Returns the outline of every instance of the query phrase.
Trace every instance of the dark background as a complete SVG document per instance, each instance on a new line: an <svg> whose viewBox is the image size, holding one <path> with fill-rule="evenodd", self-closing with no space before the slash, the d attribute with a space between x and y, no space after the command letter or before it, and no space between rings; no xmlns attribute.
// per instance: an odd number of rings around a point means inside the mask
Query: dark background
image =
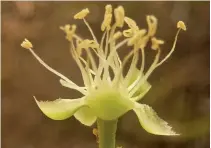
<svg viewBox="0 0 211 148"><path fill-rule="evenodd" d="M142 102L151 105L161 117L170 123L176 131L182 133L182 136L176 137L168 137L151 135L144 131L134 113L130 112L121 117L118 124L117 139L118 145L124 148L209 148L209 129L210 105L209 92L210 88L209 84L210 68L209 62L210 56L210 33L209 2L97 2L2 2L1 9L2 13L2 60L2 75L1 79L2 89L2 148L93 148L97 147L95 137L92 133L92 128L83 126L73 118L62 121L54 121L49 119L43 115L35 103L32 96L35 95L40 100L53 100L60 97L67 98L74 98L80 95L76 92L63 87L59 84L58 77L48 71L36 61L28 51L20 47L21 41L26 37L33 42L34 49L39 56L51 66L78 84L83 84L79 71L68 50L68 42L64 39L64 34L58 27L67 23L73 24L77 24L78 28L77 33L84 38L90 38L90 34L82 21L73 19L73 15L82 9L88 7L91 12L87 18L90 24L98 38L101 36L100 27L104 14L104 6L109 3L115 7L121 5L125 7L126 15L134 19L141 28L147 27L145 17L148 14L153 14L159 19L158 26L157 37L164 39L166 43L162 48L162 57L170 50L172 45L176 31L176 22L179 20L186 22L188 30L185 32L181 32L175 52L169 60L155 71L151 76L149 80L153 87L143 100ZM155 53L146 49L147 57L147 64L149 65ZM128 53L127 47L120 55Z"/></svg>

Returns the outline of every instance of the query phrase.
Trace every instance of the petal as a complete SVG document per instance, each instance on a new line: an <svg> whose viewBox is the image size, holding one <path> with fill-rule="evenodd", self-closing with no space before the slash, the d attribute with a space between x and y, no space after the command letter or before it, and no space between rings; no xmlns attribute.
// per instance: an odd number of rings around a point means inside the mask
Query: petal
<svg viewBox="0 0 211 148"><path fill-rule="evenodd" d="M133 109L135 112L138 118L140 123L144 129L148 132L152 134L159 135L167 135L171 136L178 135L180 134L176 134L168 124L168 123L159 117L158 116L156 113L150 106L143 104L136 103L134 109Z"/></svg>
<svg viewBox="0 0 211 148"><path fill-rule="evenodd" d="M77 111L76 111L74 115L76 119L82 123L83 124L87 126L90 126L94 124L96 120L96 118L97 118L93 112L89 107L85 106L81 108Z"/></svg>
<svg viewBox="0 0 211 148"><path fill-rule="evenodd" d="M62 120L66 119L70 117L80 108L85 105L84 100L83 98L77 99L58 99L54 101L47 101L45 102L41 101L37 101L35 97L34 97L37 104L43 113L48 117L54 120Z"/></svg>

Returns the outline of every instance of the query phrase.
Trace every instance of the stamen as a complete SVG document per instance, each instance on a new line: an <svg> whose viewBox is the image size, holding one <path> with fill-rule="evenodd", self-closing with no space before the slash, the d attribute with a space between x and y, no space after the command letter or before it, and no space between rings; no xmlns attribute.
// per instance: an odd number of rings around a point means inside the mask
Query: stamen
<svg viewBox="0 0 211 148"><path fill-rule="evenodd" d="M29 50L32 54L40 63L42 65L48 70L50 71L64 80L69 83L75 86L76 87L80 87L78 86L73 82L63 75L52 68L45 63L33 50L31 50L33 49L28 47L32 47L31 41L30 43L29 41L25 39L21 45L23 47Z"/></svg>
<svg viewBox="0 0 211 148"><path fill-rule="evenodd" d="M156 66L157 67L163 64L171 55L174 51L175 49L178 36L181 29L180 27L176 34L175 38L172 49L170 51L163 60L159 62Z"/></svg>
<svg viewBox="0 0 211 148"><path fill-rule="evenodd" d="M112 6L110 5L106 5L105 9L105 13L103 22L101 26L101 30L104 31L105 31L106 28L107 31L111 29L110 25L112 20Z"/></svg>
<svg viewBox="0 0 211 148"><path fill-rule="evenodd" d="M117 40L118 39L122 36L122 32L119 31L117 32L113 35L113 40Z"/></svg>
<svg viewBox="0 0 211 148"><path fill-rule="evenodd" d="M129 41L129 39L124 39L124 40L117 44L115 48L115 50L119 49L121 47Z"/></svg>
<svg viewBox="0 0 211 148"><path fill-rule="evenodd" d="M130 46L131 46L138 43L138 40L139 42L144 35L145 35L146 31L145 29L142 29L140 30L129 40L127 45Z"/></svg>
<svg viewBox="0 0 211 148"><path fill-rule="evenodd" d="M142 58L140 70L140 75L142 76L144 71L145 63L145 53L144 48L141 48L141 54Z"/></svg>
<svg viewBox="0 0 211 148"><path fill-rule="evenodd" d="M85 64L83 65L85 65L89 64L81 57L78 58ZM96 75L96 74L93 70L89 68L89 70L88 70L91 74Z"/></svg>
<svg viewBox="0 0 211 148"><path fill-rule="evenodd" d="M85 9L84 9L78 13L74 16L74 19L84 19L89 13L89 9L87 8Z"/></svg>
<svg viewBox="0 0 211 148"><path fill-rule="evenodd" d="M128 86L130 82L131 78L132 77L133 77L134 72L136 69L137 64L139 56L139 51L135 51L137 52L135 53L134 54L132 61L130 65L130 67L128 71L126 76L125 77L125 84L124 82L125 86Z"/></svg>
<svg viewBox="0 0 211 148"><path fill-rule="evenodd" d="M103 80L107 80L108 77L110 77L109 72L109 64L104 64L104 71ZM105 55L107 58L108 50L108 46L109 42L108 44L109 40L109 31L107 31L106 41L105 50ZM110 63L110 60L107 60L106 63Z"/></svg>
<svg viewBox="0 0 211 148"><path fill-rule="evenodd" d="M135 21L128 17L125 17L124 19L128 26L132 29L136 31L139 30L139 27L137 26Z"/></svg>
<svg viewBox="0 0 211 148"><path fill-rule="evenodd" d="M158 63L160 56L160 49L156 50L158 51L154 60L149 69L143 77L138 77L135 82L131 84L128 88L130 97L132 97L135 93L140 87L148 78L153 71L156 67L157 62Z"/></svg>
<svg viewBox="0 0 211 148"><path fill-rule="evenodd" d="M26 49L34 48L33 47L33 46L31 42L29 40L25 39L21 44L22 47Z"/></svg>
<svg viewBox="0 0 211 148"><path fill-rule="evenodd" d="M131 37L135 34L134 33L132 29L128 29L123 31L123 35L126 37Z"/></svg>
<svg viewBox="0 0 211 148"><path fill-rule="evenodd" d="M60 79L60 82L62 86L67 87L71 89L74 89L80 92L85 95L86 95L87 91L86 92L86 87L77 87L74 85L65 81L66 80Z"/></svg>
<svg viewBox="0 0 211 148"><path fill-rule="evenodd" d="M122 28L124 24L124 18L125 14L124 9L122 6L118 6L120 7L117 7L114 11L115 18L117 27L118 27Z"/></svg>
<svg viewBox="0 0 211 148"><path fill-rule="evenodd" d="M135 101L139 100L139 99L144 97L149 90L151 89L151 85L145 90L143 91L145 92L143 92L137 96L136 97L132 97L131 100Z"/></svg>
<svg viewBox="0 0 211 148"><path fill-rule="evenodd" d="M77 53L74 45L73 42L71 42L72 50L70 50L72 54L73 58L76 62L81 72L84 82L84 84L87 88L88 90L90 88L91 84L89 83L91 83L89 79L88 72L89 71L86 71L81 62L79 57Z"/></svg>
<svg viewBox="0 0 211 148"><path fill-rule="evenodd" d="M96 36L95 37L94 33L89 24L84 18L83 20L84 22L91 34L96 43L98 43Z"/></svg>
<svg viewBox="0 0 211 148"><path fill-rule="evenodd" d="M165 43L164 42L163 40L158 40L157 38L153 37L151 40L152 44L151 48L154 50L160 49L159 48L159 46Z"/></svg>
<svg viewBox="0 0 211 148"><path fill-rule="evenodd" d="M179 21L177 24L177 28L180 28L184 30L185 32L187 28L186 27L185 23L183 21Z"/></svg>
<svg viewBox="0 0 211 148"><path fill-rule="evenodd" d="M68 24L64 26L61 26L60 29L64 31L66 34L66 38L68 41L72 41L72 38L75 33L76 29L76 25L69 26L71 25Z"/></svg>
<svg viewBox="0 0 211 148"><path fill-rule="evenodd" d="M155 16L151 15L147 15L146 21L147 19L148 29L149 29L148 32L148 36L152 37L153 36L155 35L157 28L157 18Z"/></svg>

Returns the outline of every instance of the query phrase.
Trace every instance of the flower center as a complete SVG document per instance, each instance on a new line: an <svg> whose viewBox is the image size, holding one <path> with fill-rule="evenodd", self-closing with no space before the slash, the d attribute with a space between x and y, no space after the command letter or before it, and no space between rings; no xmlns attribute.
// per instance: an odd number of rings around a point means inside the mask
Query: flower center
<svg viewBox="0 0 211 148"><path fill-rule="evenodd" d="M128 98L128 94L124 93L127 92L122 89L123 90L117 90L107 85L101 85L101 86L96 89L95 89L89 93L86 100L91 109L94 111L97 116L98 117L104 120L112 120L117 118L124 114L128 111L132 109L134 107L134 103Z"/></svg>

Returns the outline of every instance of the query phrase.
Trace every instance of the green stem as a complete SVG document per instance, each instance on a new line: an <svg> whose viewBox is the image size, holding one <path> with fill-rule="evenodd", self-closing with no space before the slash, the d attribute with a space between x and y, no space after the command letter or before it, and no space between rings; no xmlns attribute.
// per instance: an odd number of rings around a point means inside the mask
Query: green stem
<svg viewBox="0 0 211 148"><path fill-rule="evenodd" d="M118 120L107 121L100 119L98 119L97 122L98 130L99 144L99 148L115 148L115 139L117 126L117 122Z"/></svg>

